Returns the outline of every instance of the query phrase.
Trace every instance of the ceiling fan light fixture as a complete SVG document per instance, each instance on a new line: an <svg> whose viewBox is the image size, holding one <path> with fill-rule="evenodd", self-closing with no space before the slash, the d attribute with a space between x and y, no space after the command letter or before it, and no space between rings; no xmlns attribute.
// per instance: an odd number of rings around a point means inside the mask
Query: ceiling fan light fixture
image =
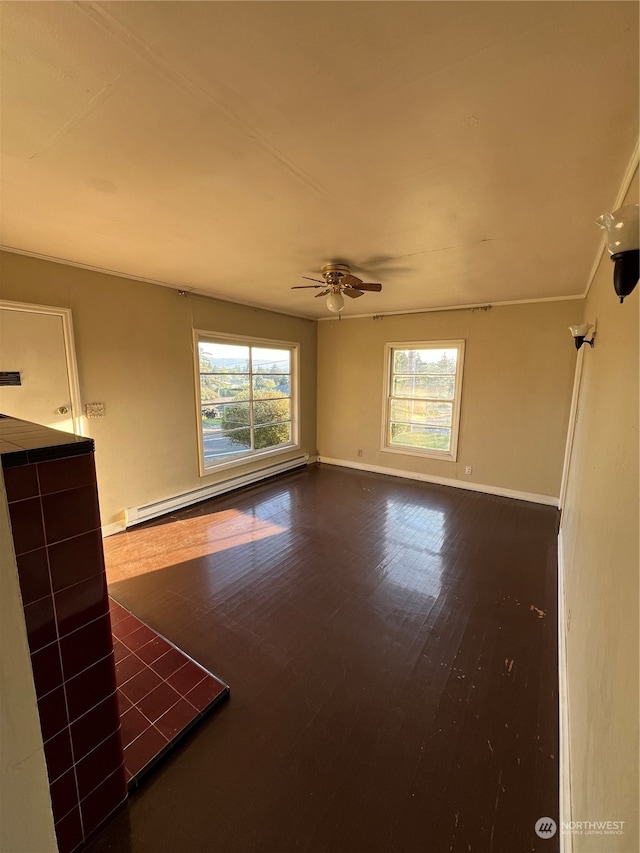
<svg viewBox="0 0 640 853"><path fill-rule="evenodd" d="M349 266L342 263L328 263L323 266L321 272L323 281L303 274L302 278L318 283L307 285L292 286L292 289L316 289L320 291L315 298L327 296L326 303L327 308L331 313L338 314L343 311L345 304L345 295L352 299L360 297L366 292L379 292L383 289L381 283L364 282L359 278L351 274Z"/></svg>
<svg viewBox="0 0 640 853"><path fill-rule="evenodd" d="M343 310L345 302L344 303L344 298L340 292L333 292L328 295L326 302L326 306L330 312L338 314Z"/></svg>

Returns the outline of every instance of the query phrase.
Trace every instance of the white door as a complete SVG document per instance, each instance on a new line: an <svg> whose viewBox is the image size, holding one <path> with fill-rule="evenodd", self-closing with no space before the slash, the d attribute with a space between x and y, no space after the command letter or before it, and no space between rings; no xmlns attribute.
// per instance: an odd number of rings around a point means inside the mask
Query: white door
<svg viewBox="0 0 640 853"><path fill-rule="evenodd" d="M2 302L0 306L0 413L68 432L79 432L81 425L70 315L69 310Z"/></svg>

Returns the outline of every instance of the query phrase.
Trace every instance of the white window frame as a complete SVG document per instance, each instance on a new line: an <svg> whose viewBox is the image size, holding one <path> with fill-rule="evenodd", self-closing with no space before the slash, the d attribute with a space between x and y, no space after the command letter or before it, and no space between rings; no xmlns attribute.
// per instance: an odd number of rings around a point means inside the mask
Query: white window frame
<svg viewBox="0 0 640 853"><path fill-rule="evenodd" d="M254 337L212 332L194 328L193 340L196 416L196 422L200 476L205 476L227 469L249 464L253 461L278 455L300 449L299 440L299 343ZM200 380L199 342L286 349L290 351L290 395L291 417L291 442L275 447L249 451L239 451L237 456L230 457L220 461L206 464L204 452L202 424L202 406Z"/></svg>
<svg viewBox="0 0 640 853"><path fill-rule="evenodd" d="M464 363L465 339L440 340L389 342L385 343L384 360L384 373L385 377L384 388L381 448L383 452L444 460L453 462L457 461ZM449 451L417 448L392 444L390 442L390 415L393 385L393 355L395 350L441 349L456 348L458 352L452 415L451 434L451 445Z"/></svg>

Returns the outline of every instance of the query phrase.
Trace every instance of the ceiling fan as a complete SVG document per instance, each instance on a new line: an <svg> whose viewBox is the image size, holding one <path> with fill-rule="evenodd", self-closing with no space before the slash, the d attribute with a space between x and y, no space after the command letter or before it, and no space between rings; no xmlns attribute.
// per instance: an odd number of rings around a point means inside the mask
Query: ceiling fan
<svg viewBox="0 0 640 853"><path fill-rule="evenodd" d="M343 294L353 299L361 296L367 291L380 292L383 284L377 283L366 283L356 276L352 275L348 264L328 263L323 266L321 270L323 280L315 279L305 276L301 278L320 283L311 285L295 286L290 289L301 289L322 288L321 292L316 294L316 298L327 295L327 308L334 313L340 313L344 307L344 301Z"/></svg>

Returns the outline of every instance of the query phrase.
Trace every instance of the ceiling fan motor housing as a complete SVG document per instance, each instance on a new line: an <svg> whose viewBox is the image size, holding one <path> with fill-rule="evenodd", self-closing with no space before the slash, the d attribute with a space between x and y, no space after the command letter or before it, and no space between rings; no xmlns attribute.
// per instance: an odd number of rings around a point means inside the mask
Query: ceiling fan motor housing
<svg viewBox="0 0 640 853"><path fill-rule="evenodd" d="M335 263L324 264L321 270L324 280L330 285L339 285L343 277L350 274L350 269L348 265Z"/></svg>

